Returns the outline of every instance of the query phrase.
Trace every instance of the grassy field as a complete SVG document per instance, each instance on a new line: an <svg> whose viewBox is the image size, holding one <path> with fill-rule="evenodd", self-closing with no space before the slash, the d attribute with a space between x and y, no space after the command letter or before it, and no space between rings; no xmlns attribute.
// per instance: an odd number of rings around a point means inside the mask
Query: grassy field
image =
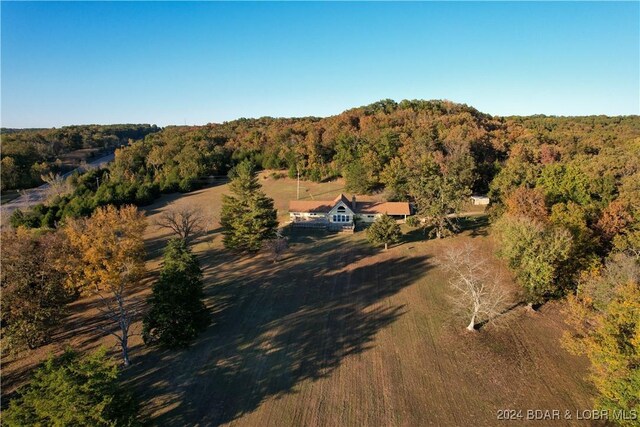
<svg viewBox="0 0 640 427"><path fill-rule="evenodd" d="M86 148L72 151L68 153L65 153L59 156L59 163L63 170L70 170L78 167L84 162L90 162L93 158L98 157L103 150L96 148Z"/></svg>
<svg viewBox="0 0 640 427"><path fill-rule="evenodd" d="M143 347L138 336L134 338L133 366L124 372L125 381L138 392L145 416L155 425L326 426L500 425L496 418L497 409L590 409L593 391L584 378L587 360L569 355L558 345L564 326L558 303L548 304L535 314L519 306L506 315L500 327L487 327L477 333L464 332L467 320L453 316L447 294L447 277L438 264L446 247L471 242L490 255L494 252L493 242L482 220L459 236L450 239L423 241L419 232L409 230L405 242L384 251L368 246L363 233L340 235L301 231L290 235L291 247L282 261L273 264L265 254L238 257L222 251L218 220L221 195L227 191L226 184L183 195L166 196L147 210L150 222L171 204L201 206L209 217L208 232L194 245L205 272L207 303L213 310L213 323L191 348L176 352ZM3 368L3 394L25 379L25 373L50 351L59 352L67 343L87 350L101 344L114 345L110 337L96 337L91 325L99 320L88 299L78 301L55 343L31 354L30 358L6 358ZM157 271L167 233L150 224L147 236L150 278L135 295L142 302ZM282 220L286 218L286 202L296 196L295 180L260 178L268 195L274 198ZM319 184L303 183L304 198L331 199L342 191L342 181ZM516 289L502 265L494 260L495 269L503 274L505 288L515 295ZM543 425L571 425L570 421L547 422Z"/></svg>

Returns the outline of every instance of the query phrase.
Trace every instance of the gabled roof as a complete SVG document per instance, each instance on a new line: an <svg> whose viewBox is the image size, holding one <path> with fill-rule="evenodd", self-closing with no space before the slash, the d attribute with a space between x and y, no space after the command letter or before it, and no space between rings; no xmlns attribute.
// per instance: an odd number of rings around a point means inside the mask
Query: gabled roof
<svg viewBox="0 0 640 427"><path fill-rule="evenodd" d="M379 202L361 201L356 203L356 213L365 214L383 214L385 213L389 215L410 215L410 207L408 202Z"/></svg>
<svg viewBox="0 0 640 427"><path fill-rule="evenodd" d="M336 205L331 201L315 201L299 200L289 201L289 212L300 212L323 213L327 213Z"/></svg>
<svg viewBox="0 0 640 427"><path fill-rule="evenodd" d="M345 205L351 209L352 209L351 203L347 197L342 193L336 197L333 201L333 206L335 206L338 202L342 201Z"/></svg>
<svg viewBox="0 0 640 427"><path fill-rule="evenodd" d="M306 200L302 201L298 200L289 202L289 212L300 212L323 213L329 213L341 200L351 210L351 204L348 199L344 194L340 194L332 201L308 201Z"/></svg>
<svg viewBox="0 0 640 427"><path fill-rule="evenodd" d="M384 202L362 201L356 201L356 209L354 211L351 201L343 194L341 194L332 201L300 201L298 200L289 202L289 212L329 213L339 202L343 202L346 206L357 214L381 214L386 213L390 215L410 215L410 207L408 202Z"/></svg>

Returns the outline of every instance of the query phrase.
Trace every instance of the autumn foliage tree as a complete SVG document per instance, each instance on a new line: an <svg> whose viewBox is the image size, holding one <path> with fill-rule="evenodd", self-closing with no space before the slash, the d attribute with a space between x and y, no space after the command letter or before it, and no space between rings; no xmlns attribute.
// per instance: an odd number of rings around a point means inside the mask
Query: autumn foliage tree
<svg viewBox="0 0 640 427"><path fill-rule="evenodd" d="M246 160L237 165L231 174L232 179L229 185L232 195L224 195L220 222L223 228L223 243L227 249L239 251L257 252L265 241L274 237L278 223L273 201L264 194L258 181L253 163Z"/></svg>
<svg viewBox="0 0 640 427"><path fill-rule="evenodd" d="M124 366L130 365L129 346L130 329L135 313L131 299L134 288L142 279L145 272L144 261L145 254L143 234L147 224L144 215L133 206L126 206L119 208L110 205L96 210L90 218L70 221L65 230L73 247L76 249L81 261L84 278L84 290L95 295L99 298L98 308L104 317L109 320L109 327L99 327L102 331L110 334L116 338L122 352Z"/></svg>
<svg viewBox="0 0 640 427"><path fill-rule="evenodd" d="M1 253L2 322L6 325L3 332L12 348L18 349L24 346L32 349L48 342L54 330L60 323L66 311L65 306L74 293L70 280L73 273L69 268L73 264L66 259L68 243L62 234L56 233L47 233L36 235L23 229L15 231L5 231L2 235L2 249Z"/></svg>
<svg viewBox="0 0 640 427"><path fill-rule="evenodd" d="M569 296L567 307L567 321L573 328L572 333L565 334L565 345L574 353L587 356L591 362L590 377L599 393L596 403L597 407L612 411L640 412L640 267L637 260L625 254L618 254L611 258L603 268L598 268L584 273L576 295ZM619 424L628 426L637 425L637 421L618 417L614 420Z"/></svg>
<svg viewBox="0 0 640 427"><path fill-rule="evenodd" d="M544 195L541 191L525 187L517 187L506 199L505 204L507 213L513 216L518 216L530 218L530 219L545 222L548 218L548 213L545 202Z"/></svg>

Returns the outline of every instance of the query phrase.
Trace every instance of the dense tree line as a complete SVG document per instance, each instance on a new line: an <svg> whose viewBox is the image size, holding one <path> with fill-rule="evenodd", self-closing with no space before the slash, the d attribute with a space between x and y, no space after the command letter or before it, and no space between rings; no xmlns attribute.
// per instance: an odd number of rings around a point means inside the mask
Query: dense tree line
<svg viewBox="0 0 640 427"><path fill-rule="evenodd" d="M537 179L542 165L556 162L564 166L544 172L548 183L558 174L576 174L575 165L566 165L564 161L570 158L589 167L590 175L626 168L616 160L603 164L592 160L604 153L610 159L624 152L628 144L640 135L640 120L636 117L589 117L567 118L537 116L525 118L492 117L465 105L442 101L407 100L397 103L391 100L384 100L328 117L240 119L220 124L192 127L174 126L165 128L116 152L116 160L97 185L93 184L97 177L79 178L76 191L65 198L35 209L34 218L25 213L26 219L16 218L14 223L35 227L42 225L50 226L66 217L86 215L98 206L109 204L146 204L165 192L190 191L198 187L204 175L226 175L231 168L247 158L259 168L288 170L290 176L317 181L343 176L350 192L365 193L384 189L389 199L415 201L418 208L442 236L455 229L455 223L447 219L460 209L460 203L469 193L485 193L491 190L492 196L502 206L503 194L522 184L529 185ZM598 180L600 186L613 185L611 180ZM518 158L536 157L523 162Z"/></svg>
<svg viewBox="0 0 640 427"><path fill-rule="evenodd" d="M130 140L137 140L142 139L147 135L160 130L154 125L101 125L69 126L56 129L28 129L24 130L8 129L2 129L1 163L2 175L2 190L29 188L43 183L41 176L49 172L61 172L61 165L57 161L61 155L76 150L85 148L112 149L124 145Z"/></svg>

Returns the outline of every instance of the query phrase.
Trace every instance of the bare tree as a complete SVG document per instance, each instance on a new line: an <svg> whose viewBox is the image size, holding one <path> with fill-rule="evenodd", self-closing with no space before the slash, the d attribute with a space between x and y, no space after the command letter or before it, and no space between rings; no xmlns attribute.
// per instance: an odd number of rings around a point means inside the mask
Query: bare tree
<svg viewBox="0 0 640 427"><path fill-rule="evenodd" d="M492 276L486 260L472 245L467 244L460 247L450 249L445 253L443 266L452 276L449 283L453 292L452 300L460 311L471 318L466 330L474 331L479 321L489 321L499 315L504 307L506 299L505 293L498 286L498 278Z"/></svg>
<svg viewBox="0 0 640 427"><path fill-rule="evenodd" d="M159 227L169 229L180 238L184 240L188 244L199 235L205 231L205 218L200 208L192 207L177 208L173 207L162 213L155 223Z"/></svg>
<svg viewBox="0 0 640 427"><path fill-rule="evenodd" d="M116 338L118 344L121 349L123 358L124 366L130 366L129 345L129 338L133 336L130 330L134 319L139 315L139 311L134 308L133 299L129 297L128 290L136 280L139 280L136 266L124 264L120 271L120 276L121 280L111 283L107 289L101 289L97 283L93 285L93 293L100 299L101 305L97 306L98 310L109 320L111 326L105 326L97 325L96 328L104 333L109 334ZM112 329L112 324L117 324L117 330Z"/></svg>
<svg viewBox="0 0 640 427"><path fill-rule="evenodd" d="M59 174L57 173L49 172L46 174L41 176L42 181L49 185L48 186L45 192L45 194L48 201L58 196L65 195L71 191L71 187L68 181Z"/></svg>
<svg viewBox="0 0 640 427"><path fill-rule="evenodd" d="M281 234L280 230L278 230L275 238L268 240L265 244L265 246L271 255L273 262L275 263L280 260L282 253L288 249L288 239Z"/></svg>

